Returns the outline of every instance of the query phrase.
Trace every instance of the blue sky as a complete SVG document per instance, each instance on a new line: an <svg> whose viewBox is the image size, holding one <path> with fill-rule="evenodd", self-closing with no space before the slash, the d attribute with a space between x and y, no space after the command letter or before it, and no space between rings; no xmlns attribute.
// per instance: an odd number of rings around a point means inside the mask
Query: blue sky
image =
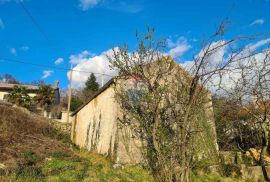
<svg viewBox="0 0 270 182"><path fill-rule="evenodd" d="M270 0L229 0L225 1L209 0L136 0L52 0L23 0L23 4L33 17L35 22L33 22L17 0L0 0L0 71L0 75L4 73L10 73L23 82L28 82L32 80L44 79L48 83L52 83L56 79L60 80L60 87L65 88L68 84L67 71L50 68L41 68L33 66L9 62L1 59L6 58L47 65L60 68L68 68L70 61L74 63L75 68L92 72L102 72L110 74L111 72L107 70L104 56L104 52L108 53L109 49L119 44L126 43L131 47L135 46L135 31L145 32L147 25L155 27L157 37L168 39L169 43L168 51L178 60L183 61L187 60L198 50L200 41L205 37L211 35L221 20L228 17L232 24L226 36L229 37L240 34L254 34L265 33L267 38L270 28ZM86 74L83 75L79 74L75 74L75 79L78 83L86 78Z"/></svg>

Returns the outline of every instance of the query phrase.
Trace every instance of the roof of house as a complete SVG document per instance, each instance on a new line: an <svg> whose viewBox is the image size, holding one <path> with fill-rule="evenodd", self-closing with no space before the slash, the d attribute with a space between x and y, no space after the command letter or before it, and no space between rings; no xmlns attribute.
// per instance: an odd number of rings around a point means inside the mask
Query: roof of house
<svg viewBox="0 0 270 182"><path fill-rule="evenodd" d="M74 116L76 114L84 107L89 103L100 94L105 90L113 83L114 83L114 78L111 79L102 87L91 97L87 100L87 102L82 105L71 114L71 116Z"/></svg>
<svg viewBox="0 0 270 182"><path fill-rule="evenodd" d="M1 89L10 90L14 88L14 86L18 85L17 86L25 87L27 90L38 90L38 86L28 85L13 84L5 83L0 83L0 91Z"/></svg>

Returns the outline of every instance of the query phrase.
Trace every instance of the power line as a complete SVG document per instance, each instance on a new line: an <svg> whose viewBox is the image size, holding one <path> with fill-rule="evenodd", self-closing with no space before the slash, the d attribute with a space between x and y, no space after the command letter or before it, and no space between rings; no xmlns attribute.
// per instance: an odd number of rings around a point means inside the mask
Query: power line
<svg viewBox="0 0 270 182"><path fill-rule="evenodd" d="M30 19L31 21L37 29L44 37L49 43L49 41L48 36L46 34L38 23L32 15L28 9L27 9L22 0L20 0L18 1L20 5L25 13Z"/></svg>
<svg viewBox="0 0 270 182"><path fill-rule="evenodd" d="M0 57L0 60L11 62L13 62L17 63L30 65L38 67L45 68L60 70L67 71L71 71L71 70L71 69L67 68L59 67L52 66L40 64L29 62L24 61L16 59L17 60L8 58ZM75 72L86 73L90 74L92 73L97 75L101 75L105 76L114 77L114 76L108 74L95 72L91 72L82 70L76 70L72 69L72 70L73 71Z"/></svg>
<svg viewBox="0 0 270 182"><path fill-rule="evenodd" d="M42 28L38 22L27 8L24 3L23 0L18 0L18 4L19 4L23 11L26 15L27 16L28 16L32 23L36 28L38 32L42 35L46 42L48 47L50 47L53 52L59 52L56 50L60 50L53 47L53 45L46 33Z"/></svg>
<svg viewBox="0 0 270 182"><path fill-rule="evenodd" d="M52 48L50 42L50 41L47 35L43 30L39 24L35 19L27 8L24 4L22 0L20 0L18 1L21 7L25 13L30 19L33 24L45 39L51 48ZM71 70L66 68L56 67L45 65L38 64L29 62L21 61L22 60L17 60L6 58L0 58L0 59L12 62L14 62L18 63L31 65L39 67L55 69L69 71L71 71ZM96 74L101 76L102 82L104 76L114 77L111 75L106 74L102 73L98 73L85 71L73 70L72 68L72 71L91 74L91 73Z"/></svg>

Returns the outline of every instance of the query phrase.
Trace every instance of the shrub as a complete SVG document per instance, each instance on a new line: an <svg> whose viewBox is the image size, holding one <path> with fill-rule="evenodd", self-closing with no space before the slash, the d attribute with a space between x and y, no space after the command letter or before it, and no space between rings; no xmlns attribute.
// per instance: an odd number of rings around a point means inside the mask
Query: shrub
<svg viewBox="0 0 270 182"><path fill-rule="evenodd" d="M221 168L222 170L223 175L227 177L231 177L229 176L236 177L241 176L241 170L239 166L234 164L222 164Z"/></svg>

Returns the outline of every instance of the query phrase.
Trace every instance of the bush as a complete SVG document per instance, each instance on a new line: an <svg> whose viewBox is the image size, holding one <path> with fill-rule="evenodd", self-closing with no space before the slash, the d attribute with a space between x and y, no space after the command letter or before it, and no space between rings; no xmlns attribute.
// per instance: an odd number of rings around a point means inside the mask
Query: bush
<svg viewBox="0 0 270 182"><path fill-rule="evenodd" d="M248 166L252 166L253 164L253 158L251 156L243 155L242 159L243 157L243 163Z"/></svg>
<svg viewBox="0 0 270 182"><path fill-rule="evenodd" d="M233 176L231 177L237 177L241 176L241 170L239 166L234 164L222 164L221 168L222 170L223 176L229 177Z"/></svg>

